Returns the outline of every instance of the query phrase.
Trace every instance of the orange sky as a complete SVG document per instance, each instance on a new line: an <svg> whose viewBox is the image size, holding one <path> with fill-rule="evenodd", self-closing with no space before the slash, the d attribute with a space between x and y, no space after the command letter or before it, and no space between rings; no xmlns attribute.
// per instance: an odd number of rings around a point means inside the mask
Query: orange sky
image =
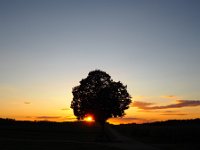
<svg viewBox="0 0 200 150"><path fill-rule="evenodd" d="M187 119L198 118L200 115L200 101L189 100L179 101L180 97L173 95L167 95L158 97L137 96L133 96L132 101L133 101L128 110L126 110L126 115L122 118L112 118L107 121L114 124L127 123L139 123L156 121L172 119ZM70 106L72 96L69 92L69 95L63 93L63 96L59 97L54 97L48 98L48 100L46 96L43 97L47 99L41 99L37 101L31 98L27 99L23 99L17 100L19 92L12 90L12 95L8 94L3 97L9 99L9 103L2 103L0 107L0 117L5 118L13 118L19 120L37 120L62 121L75 121L76 119ZM23 93L21 96L22 97L26 96Z"/></svg>

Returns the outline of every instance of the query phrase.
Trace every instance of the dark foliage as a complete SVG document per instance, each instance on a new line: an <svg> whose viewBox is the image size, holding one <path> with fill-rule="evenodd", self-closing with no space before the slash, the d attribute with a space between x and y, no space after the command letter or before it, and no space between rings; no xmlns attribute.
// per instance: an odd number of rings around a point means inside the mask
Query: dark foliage
<svg viewBox="0 0 200 150"><path fill-rule="evenodd" d="M125 86L120 82L115 82L111 79L110 75L105 72L98 70L97 70L89 72L87 78L81 80L79 86L74 87L72 92L73 94L73 99L71 104L71 108L72 108L77 119L82 119L89 114L92 114L97 122L104 124L107 119L113 117L121 117L125 115L124 110L128 109L129 105L131 102L131 98L128 92L127 91L127 86Z"/></svg>

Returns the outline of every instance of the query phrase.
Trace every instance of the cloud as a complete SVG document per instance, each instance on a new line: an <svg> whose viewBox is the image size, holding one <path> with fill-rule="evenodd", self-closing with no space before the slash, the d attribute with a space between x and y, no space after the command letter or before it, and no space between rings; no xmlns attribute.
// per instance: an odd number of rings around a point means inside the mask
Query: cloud
<svg viewBox="0 0 200 150"><path fill-rule="evenodd" d="M25 116L25 118L33 120L47 120L62 121L76 121L77 120L76 117L72 116L68 115L70 116Z"/></svg>
<svg viewBox="0 0 200 150"><path fill-rule="evenodd" d="M132 107L136 107L141 109L145 109L150 108L148 107L155 104L153 103L145 102L139 101L135 101L132 103Z"/></svg>
<svg viewBox="0 0 200 150"><path fill-rule="evenodd" d="M163 96L160 97L164 98L177 99L178 97L174 95L167 95Z"/></svg>
<svg viewBox="0 0 200 150"><path fill-rule="evenodd" d="M175 104L171 104L162 106L151 106L155 104L156 103L151 103L138 101L134 101L132 104L132 107L136 107L140 109L148 110L161 109L177 108L187 107L191 107L200 106L200 100L177 100Z"/></svg>
<svg viewBox="0 0 200 150"><path fill-rule="evenodd" d="M178 111L167 110L162 112L167 113L174 113Z"/></svg>
<svg viewBox="0 0 200 150"><path fill-rule="evenodd" d="M63 108L59 110L66 111L71 110L68 108Z"/></svg>
<svg viewBox="0 0 200 150"><path fill-rule="evenodd" d="M176 116L180 116L189 115L185 113L181 113L180 111L170 110L164 110L166 111L161 111L162 114L159 115L167 115Z"/></svg>
<svg viewBox="0 0 200 150"><path fill-rule="evenodd" d="M174 116L178 115L176 116L182 116L187 115L189 114L181 113L164 113L159 115L176 115Z"/></svg>
<svg viewBox="0 0 200 150"><path fill-rule="evenodd" d="M31 116L25 116L25 118L34 118Z"/></svg>
<svg viewBox="0 0 200 150"><path fill-rule="evenodd" d="M31 104L31 102L24 102L24 104Z"/></svg>
<svg viewBox="0 0 200 150"><path fill-rule="evenodd" d="M37 116L36 119L58 119L62 117L59 116Z"/></svg>
<svg viewBox="0 0 200 150"><path fill-rule="evenodd" d="M78 119L76 117L72 116L67 116L64 118L62 118L66 121L76 121Z"/></svg>

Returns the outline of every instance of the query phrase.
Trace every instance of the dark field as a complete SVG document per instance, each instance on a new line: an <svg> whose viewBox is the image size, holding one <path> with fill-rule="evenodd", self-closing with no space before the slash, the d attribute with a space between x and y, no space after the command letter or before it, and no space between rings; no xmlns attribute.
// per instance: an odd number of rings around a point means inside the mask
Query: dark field
<svg viewBox="0 0 200 150"><path fill-rule="evenodd" d="M49 122L39 122L17 121L12 120L8 119L0 119L0 150L13 150L17 149L24 150L44 150L67 149L71 150L78 149L96 150L125 149L133 149L131 148L123 148L122 144L118 147L115 145L120 142L113 141L109 142L108 141L104 142L98 140L101 134L101 129L99 125L94 123L74 122L65 122L61 123ZM159 149L168 150L200 150L200 119L195 120L179 121L173 121L161 122L146 124L139 125L135 124L119 125L107 125L119 133L128 137L134 141L138 141L143 143L147 145L150 145ZM114 143L115 147L111 147ZM111 137L114 135L110 135Z"/></svg>
<svg viewBox="0 0 200 150"><path fill-rule="evenodd" d="M100 127L95 124L88 124L81 122L68 122L64 123L44 122L34 122L20 121L4 120L0 120L0 150L21 149L34 150L38 150L43 149L41 150L69 149L71 150L76 149L86 149L90 150L99 149L104 149L106 150L110 148L95 142L97 137L100 135Z"/></svg>
<svg viewBox="0 0 200 150"><path fill-rule="evenodd" d="M159 122L142 124L129 124L125 125L113 126L114 129L123 134L134 139L161 149L166 150L200 150L200 119L195 119L193 120L171 120L163 122Z"/></svg>

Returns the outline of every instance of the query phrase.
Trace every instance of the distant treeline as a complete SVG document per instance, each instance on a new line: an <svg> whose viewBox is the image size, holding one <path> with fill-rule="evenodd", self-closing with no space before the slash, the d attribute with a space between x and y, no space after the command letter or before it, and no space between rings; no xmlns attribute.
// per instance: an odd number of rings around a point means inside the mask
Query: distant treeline
<svg viewBox="0 0 200 150"><path fill-rule="evenodd" d="M196 119L178 120L174 120L160 121L153 122L140 124L131 123L129 124L120 124L120 126L160 126L160 125L164 126L167 125L165 126L174 125L198 125L196 124L200 125L200 118L196 118ZM46 124L47 125L52 124L52 125L59 124L57 125L66 124L81 124L83 123L79 121L69 122L56 122L44 120L42 121L30 121L24 120L26 121L21 121L9 118L0 118L0 125L5 124Z"/></svg>
<svg viewBox="0 0 200 150"><path fill-rule="evenodd" d="M185 142L194 143L198 142L200 138L200 119L193 119L189 120L170 120L166 121L149 123L139 124L125 124L116 126L112 126L121 133L128 135L127 136L135 138L141 140L145 142L154 143L181 143Z"/></svg>
<svg viewBox="0 0 200 150"><path fill-rule="evenodd" d="M180 125L198 125L196 124L200 125L200 118L195 118L197 119L178 120L174 120L160 121L153 122L149 123L137 124L133 123L127 124L120 124L119 126L123 127L136 126L163 126ZM31 124L48 125L64 125L68 124L67 125L71 124L75 125L73 124L81 124L83 123L79 121L69 122L56 122L44 120L42 121L26 121L28 120L21 121L9 118L0 118L0 125L7 124L7 125L12 124L22 124L20 125L27 124Z"/></svg>
<svg viewBox="0 0 200 150"><path fill-rule="evenodd" d="M89 130L88 126L90 126L90 128L98 128L96 124L87 124L83 122L79 121L69 122L61 122L45 121L21 121L13 119L7 118L0 118L0 129L5 128L14 128L27 129L31 128L32 129L36 129L46 130L50 129L61 130L69 130L69 131L73 129L73 130L76 129L77 133L80 129L82 132L83 128L85 130Z"/></svg>

